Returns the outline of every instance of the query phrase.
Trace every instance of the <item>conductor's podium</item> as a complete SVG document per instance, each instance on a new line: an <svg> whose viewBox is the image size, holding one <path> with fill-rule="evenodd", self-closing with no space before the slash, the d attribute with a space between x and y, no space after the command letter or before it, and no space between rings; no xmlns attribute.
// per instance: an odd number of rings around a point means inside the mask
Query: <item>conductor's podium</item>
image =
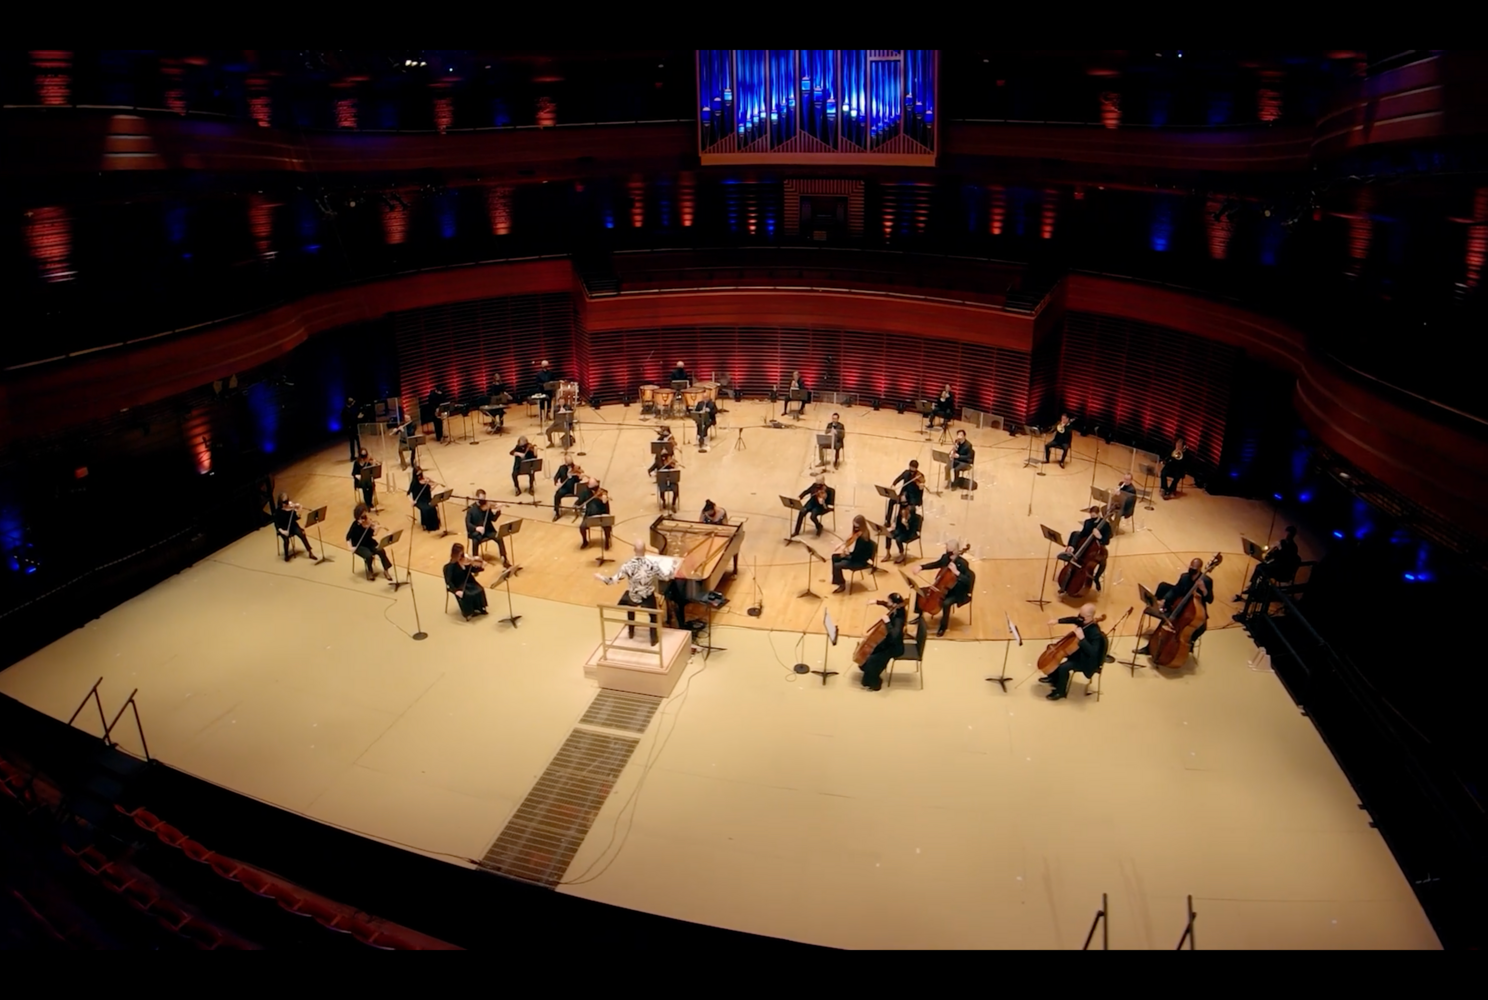
<svg viewBox="0 0 1488 1000"><path fill-rule="evenodd" d="M594 678L601 688L665 698L670 695L686 667L690 656L693 637L689 631L661 627L665 613L650 608L619 605L598 605L602 638L585 665L585 676ZM650 645L650 632L653 625L657 627L659 643ZM628 632L633 624L636 637L630 638ZM627 620L627 614L634 614L635 622Z"/></svg>

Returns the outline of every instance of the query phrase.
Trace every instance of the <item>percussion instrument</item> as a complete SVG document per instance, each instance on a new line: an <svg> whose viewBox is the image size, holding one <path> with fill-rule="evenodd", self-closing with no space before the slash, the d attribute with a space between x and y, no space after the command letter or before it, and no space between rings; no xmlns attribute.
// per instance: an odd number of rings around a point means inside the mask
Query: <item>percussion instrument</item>
<svg viewBox="0 0 1488 1000"><path fill-rule="evenodd" d="M669 388L654 387L654 402L656 410L665 410L670 408L676 396L676 391Z"/></svg>
<svg viewBox="0 0 1488 1000"><path fill-rule="evenodd" d="M690 388L682 390L681 394L684 407L689 411L695 408L698 403L704 399L709 398L705 389L701 386L695 386Z"/></svg>
<svg viewBox="0 0 1488 1000"><path fill-rule="evenodd" d="M695 387L702 389L706 394L706 398L717 403L719 397L720 389L720 384L717 382L702 382Z"/></svg>
<svg viewBox="0 0 1488 1000"><path fill-rule="evenodd" d="M655 397L658 387L654 384L646 384L639 387L639 399L643 409L649 407L653 407L655 403Z"/></svg>
<svg viewBox="0 0 1488 1000"><path fill-rule="evenodd" d="M575 381L559 381L557 390L556 399L558 407L577 408L579 401L579 384Z"/></svg>

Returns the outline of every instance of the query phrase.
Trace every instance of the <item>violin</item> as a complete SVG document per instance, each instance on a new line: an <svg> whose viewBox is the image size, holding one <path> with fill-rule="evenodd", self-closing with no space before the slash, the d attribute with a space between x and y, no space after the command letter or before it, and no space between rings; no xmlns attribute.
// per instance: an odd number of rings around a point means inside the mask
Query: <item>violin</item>
<svg viewBox="0 0 1488 1000"><path fill-rule="evenodd" d="M935 579L931 586L922 590L917 600L916 609L919 613L933 615L941 612L945 596L955 585L958 579L958 574L953 560L939 570ZM969 543L954 555L958 557L970 550L971 547Z"/></svg>
<svg viewBox="0 0 1488 1000"><path fill-rule="evenodd" d="M1109 511L1101 512L1096 524L1085 540L1056 574L1056 580L1061 594L1079 596L1087 590L1099 565L1107 559L1107 549L1099 539L1101 528L1108 523Z"/></svg>
<svg viewBox="0 0 1488 1000"><path fill-rule="evenodd" d="M1184 665L1191 653L1194 633L1207 623L1207 606L1202 599L1207 592L1203 577L1212 572L1223 560L1222 554L1217 553L1204 569L1200 578L1164 618L1148 643L1149 655L1157 666L1170 668Z"/></svg>
<svg viewBox="0 0 1488 1000"><path fill-rule="evenodd" d="M836 555L841 556L846 556L850 555L857 541L867 536L867 531L860 533L855 531L845 540L841 547L837 550Z"/></svg>
<svg viewBox="0 0 1488 1000"><path fill-rule="evenodd" d="M1048 645L1038 660L1038 669L1046 676L1077 649L1084 633L1085 625L1098 624L1108 619L1106 614L1102 614L1081 626L1077 626L1073 632Z"/></svg>

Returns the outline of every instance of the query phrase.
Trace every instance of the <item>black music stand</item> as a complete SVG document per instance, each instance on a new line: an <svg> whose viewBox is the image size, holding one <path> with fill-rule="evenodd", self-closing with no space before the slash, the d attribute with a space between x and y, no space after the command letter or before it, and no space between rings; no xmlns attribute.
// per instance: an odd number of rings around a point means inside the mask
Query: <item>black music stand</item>
<svg viewBox="0 0 1488 1000"><path fill-rule="evenodd" d="M1151 492L1150 485L1151 481L1158 478L1158 473L1155 467L1151 464L1143 463L1142 470L1144 475L1143 492L1146 501L1144 509L1152 512L1155 508L1151 501Z"/></svg>
<svg viewBox="0 0 1488 1000"><path fill-rule="evenodd" d="M1062 549L1067 545L1060 533L1040 524L1041 531L1048 543L1046 551L1046 565L1040 592L1040 597L1036 599L1030 599L1026 602L1036 604L1041 609L1050 602L1044 598L1049 575L1049 568L1053 547L1057 545Z"/></svg>
<svg viewBox="0 0 1488 1000"><path fill-rule="evenodd" d="M828 464L825 454L828 450L835 452L835 435L827 433L816 433L816 440L819 456L817 464L825 468Z"/></svg>
<svg viewBox="0 0 1488 1000"><path fill-rule="evenodd" d="M317 543L323 552L316 565L335 561L327 554L328 550L324 546L320 525L326 520L328 507L323 506L307 512L303 527L315 527L317 531Z"/></svg>
<svg viewBox="0 0 1488 1000"><path fill-rule="evenodd" d="M1268 546L1262 545L1243 535L1241 536L1242 550L1247 558L1247 569L1251 569L1249 560L1254 560L1257 565L1263 563L1268 550ZM1241 584L1241 594L1245 597L1246 602L1242 613L1248 614L1250 607L1255 601L1252 591L1251 583L1254 573L1253 568L1249 574L1242 571Z"/></svg>
<svg viewBox="0 0 1488 1000"><path fill-rule="evenodd" d="M526 492L535 497L534 486L537 474L543 471L543 459L539 457L528 459L523 459L518 473L518 477L525 476L529 477L529 486Z"/></svg>
<svg viewBox="0 0 1488 1000"><path fill-rule="evenodd" d="M395 593L404 584L398 580L395 552L391 549L402 537L404 529L396 529L379 541L379 546L388 554L391 565L393 579L391 585Z"/></svg>
<svg viewBox="0 0 1488 1000"><path fill-rule="evenodd" d="M656 482L658 498L663 510L667 509L666 493L669 486L672 490L671 509L675 514L677 510L677 503L679 494L680 474L680 469L658 469Z"/></svg>
<svg viewBox="0 0 1488 1000"><path fill-rule="evenodd" d="M445 510L445 503L452 495L452 489L445 489L438 493L431 496L430 503L438 505L440 509L441 531L438 537L442 538L452 533L448 527L448 522Z"/></svg>
<svg viewBox="0 0 1488 1000"><path fill-rule="evenodd" d="M600 566L613 560L605 556L604 532L612 531L615 521L615 516L610 514L584 517L580 526L585 529L602 528L600 544L600 554L596 559L596 565Z"/></svg>
<svg viewBox="0 0 1488 1000"><path fill-rule="evenodd" d="M417 449L425 444L425 435L419 433L406 436L405 442L408 445L410 465L418 465L417 453Z"/></svg>
<svg viewBox="0 0 1488 1000"><path fill-rule="evenodd" d="M1011 679L1006 673L1006 668L1011 648L1015 642L1021 648L1023 641L1017 628L1011 621L1010 617L1005 611L1005 621L1012 640L1005 647L1005 653L1001 673L999 677L988 677L985 681L998 683L1006 695L1007 685Z"/></svg>
<svg viewBox="0 0 1488 1000"><path fill-rule="evenodd" d="M798 421L802 419L806 403L808 398L808 394L806 390L797 388L798 389L791 389L788 397L790 402L799 402L801 405L793 415L793 419Z"/></svg>
<svg viewBox="0 0 1488 1000"><path fill-rule="evenodd" d="M1035 444L1035 438L1041 436L1042 432L1038 427L1031 425L1024 425L1023 429L1029 440L1029 449L1025 460L1024 467L1035 467L1039 476L1047 474L1043 471L1044 460L1036 456L1034 452Z"/></svg>
<svg viewBox="0 0 1488 1000"><path fill-rule="evenodd" d="M361 502L361 491L363 487L369 485L373 487L373 502L371 510L376 511L381 509L377 502L376 481L382 477L383 469L381 463L376 463L364 469L354 484L354 494L357 502Z"/></svg>
<svg viewBox="0 0 1488 1000"><path fill-rule="evenodd" d="M828 669L830 648L836 645L839 637L839 631L828 610L824 608L823 613L825 635L823 668L819 670L812 670L808 672L821 676L824 687L829 676L837 676L839 672Z"/></svg>
<svg viewBox="0 0 1488 1000"><path fill-rule="evenodd" d="M711 646L713 621L715 611L724 607L729 603L729 599L720 593L714 591L705 595L697 602L708 608L707 630L708 638L703 644L697 644L694 637L694 644L705 653L705 662L712 651L727 651L724 647Z"/></svg>
<svg viewBox="0 0 1488 1000"><path fill-rule="evenodd" d="M802 502L797 498L780 495L779 498L783 506L796 512L800 512L803 508ZM795 536L788 534L785 543L789 545ZM788 514L788 525L792 525L795 523L790 520Z"/></svg>
<svg viewBox="0 0 1488 1000"><path fill-rule="evenodd" d="M1144 606L1144 612L1150 612L1162 620L1159 603L1154 594L1142 584L1138 583L1139 595ZM1123 664L1129 667L1134 678L1136 668L1146 665L1137 663L1137 654L1136 650L1140 647L1142 630L1141 623L1146 614L1139 615L1134 628L1133 647L1131 660Z"/></svg>
<svg viewBox="0 0 1488 1000"><path fill-rule="evenodd" d="M657 462L663 454L674 454L676 444L675 439L669 439L667 440L655 440L650 443L650 449L653 456L653 465Z"/></svg>
<svg viewBox="0 0 1488 1000"><path fill-rule="evenodd" d="M807 571L807 588L797 596L800 597L809 597L821 600L821 595L815 594L810 585L812 558L818 561L827 562L826 558L814 549L811 545L804 541L799 542L808 553L808 557L806 561Z"/></svg>
<svg viewBox="0 0 1488 1000"><path fill-rule="evenodd" d="M509 568L503 569L497 580L491 585L492 589L504 585L508 604L509 615L499 620L503 623L509 623L516 629L521 616L514 613L510 589L510 579L520 570L520 566L514 564Z"/></svg>
<svg viewBox="0 0 1488 1000"><path fill-rule="evenodd" d="M930 428L927 424L927 420L932 419L933 409L933 403L927 400L921 399L916 402L916 408L920 415L922 435L923 439L927 441L930 439Z"/></svg>
<svg viewBox="0 0 1488 1000"><path fill-rule="evenodd" d="M497 540L509 543L510 560L514 566L510 571L514 574L519 571L521 567L517 565L513 536L520 531L523 521L519 519L511 519L503 523L497 523Z"/></svg>
<svg viewBox="0 0 1488 1000"><path fill-rule="evenodd" d="M1092 486L1090 489L1090 496L1091 500L1100 505L1103 514L1109 511L1111 502L1111 496L1110 492L1102 488Z"/></svg>
<svg viewBox="0 0 1488 1000"><path fill-rule="evenodd" d="M941 496L943 486L954 481L954 472L952 468L952 461L950 453L939 451L932 449L932 460L944 466L945 470L945 479L940 484L942 488L938 488L934 491L937 497Z"/></svg>
<svg viewBox="0 0 1488 1000"><path fill-rule="evenodd" d="M670 410L674 413L681 412L680 406L683 402L682 394L684 390L689 389L692 383L688 380L671 380L670 384L674 394Z"/></svg>

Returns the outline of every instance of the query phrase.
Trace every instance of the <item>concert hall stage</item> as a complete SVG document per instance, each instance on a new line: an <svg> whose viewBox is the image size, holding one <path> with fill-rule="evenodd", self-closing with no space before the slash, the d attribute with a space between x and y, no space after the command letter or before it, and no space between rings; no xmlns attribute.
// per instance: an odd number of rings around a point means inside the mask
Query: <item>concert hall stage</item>
<svg viewBox="0 0 1488 1000"><path fill-rule="evenodd" d="M1192 895L1199 948L1438 948L1438 942L1413 893L1322 740L1228 615L1245 566L1238 536L1277 537L1269 507L1194 490L1139 514L1116 538L1100 609L1115 618L1138 601L1135 584L1172 580L1189 558L1223 552L1211 627L1196 663L1176 672L1108 665L1095 695L1048 703L1033 663L1071 602L1034 607L1046 562L1038 524L1069 532L1090 487L1097 442L1079 437L1068 469L1024 470L1028 439L974 429L982 489L930 498L924 555L933 559L944 536L969 540L978 580L972 626L959 608L946 640L929 640L921 686L910 670L876 694L859 686L851 652L873 612L866 602L903 586L893 566L877 576L878 590L831 596L825 566L812 565L810 586L825 599L798 598L808 574L776 496L799 494L828 406L814 406L801 427L770 428L768 403L734 403L712 452L680 447L684 518L710 497L747 522L743 556L711 634L712 654L697 653L669 700L608 702L582 668L600 635L596 607L621 593L594 580L596 550L580 551L572 521L551 522L551 507L524 507L512 593L519 626L504 625L505 595L490 593L490 616L466 622L445 603L439 568L462 528L441 539L414 529L415 592L368 580L342 541L353 498L344 443L285 470L278 483L307 507L330 503L325 565L279 559L266 526L0 674L0 692L64 721L101 674L104 705L115 706L135 687L151 754L182 771L330 825L468 868L483 865L605 903L753 933L843 948L1079 948L1106 893L1113 949L1172 949L1179 941ZM616 498L612 573L659 511L645 471L653 425L631 407L583 411L585 457ZM916 456L933 482L937 472L913 415L842 409L849 433L843 468L827 478L839 491L838 533L859 510L876 520L884 511L875 493ZM511 433L429 448L440 481L510 501ZM579 788L583 769L597 792L567 809L568 834L539 849L532 832L559 822L538 792L556 779ZM1101 443L1096 485L1110 487L1130 464L1131 450ZM987 680L1003 666L1006 612L1028 640L1009 652L1007 692ZM384 499L383 525L408 528L402 492ZM827 650L822 609L843 628L842 644ZM1128 621L1112 651L1128 661L1135 641ZM839 676L796 675L792 664L822 665ZM511 431L533 433L514 406ZM536 497L551 499L551 472Z"/></svg>

